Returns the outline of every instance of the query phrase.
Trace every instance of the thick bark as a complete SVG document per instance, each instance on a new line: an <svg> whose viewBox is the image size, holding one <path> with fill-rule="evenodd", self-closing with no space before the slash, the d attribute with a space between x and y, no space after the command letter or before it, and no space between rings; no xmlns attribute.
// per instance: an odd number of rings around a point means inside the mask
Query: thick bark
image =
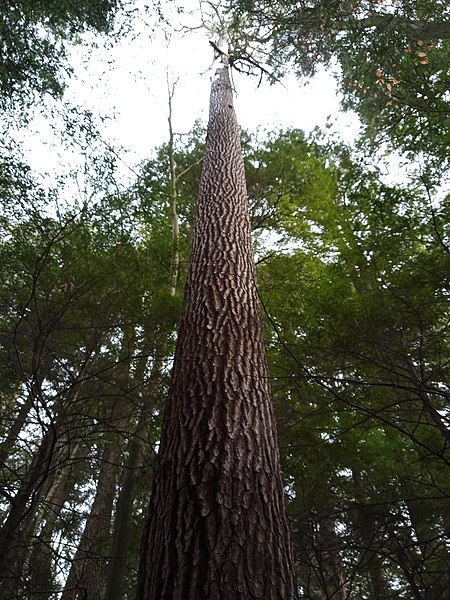
<svg viewBox="0 0 450 600"><path fill-rule="evenodd" d="M255 278L247 203L244 169L228 71L225 66L218 70L212 86L206 152L199 194L192 253L185 293L185 309L180 328L170 390L163 427L158 467L149 508L149 518L143 538L137 596L138 600L203 600L290 599L295 596L292 563L289 545L275 428Z"/></svg>

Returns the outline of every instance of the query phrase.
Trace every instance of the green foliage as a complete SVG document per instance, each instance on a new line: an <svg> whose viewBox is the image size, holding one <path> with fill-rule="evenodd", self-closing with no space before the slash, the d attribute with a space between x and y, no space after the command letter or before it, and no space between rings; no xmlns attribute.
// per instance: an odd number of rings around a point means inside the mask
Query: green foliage
<svg viewBox="0 0 450 600"><path fill-rule="evenodd" d="M394 187L381 183L377 172L352 161L346 148L334 148L328 169L335 190L332 198L310 213L310 230L317 240L308 246L309 235L292 240L288 253L269 253L259 264L259 283L267 321L267 336L293 540L304 597L326 598L351 591L351 597L410 598L412 589L422 596L434 590L444 594L447 578L448 470L449 407L448 370L448 276L450 265L447 220L449 198L438 201L432 189L417 185ZM292 144L288 144L291 159L301 161ZM289 170L278 184L289 188ZM299 188L298 206L309 203ZM375 587L385 590L376 596Z"/></svg>
<svg viewBox="0 0 450 600"><path fill-rule="evenodd" d="M79 36L85 32L110 33L114 17L123 4L122 0L102 0L94 2L83 0L41 0L37 1L19 0L12 2L2 0L0 7L0 34L2 41L2 52L0 60L0 105L2 109L14 107L25 107L31 102L47 93L53 96L60 96L64 88L64 73L71 73L67 60L67 43L79 40Z"/></svg>
<svg viewBox="0 0 450 600"><path fill-rule="evenodd" d="M307 143L302 132L295 130L289 130L270 137L261 144L250 136L244 147L244 154L249 198L253 229L259 231L270 232L279 236L281 244L287 245L300 238L304 244L315 245L316 232L310 228L317 223L317 215L327 214L333 201L335 183L332 173L324 168L324 159L315 154L314 148Z"/></svg>
<svg viewBox="0 0 450 600"><path fill-rule="evenodd" d="M379 600L444 597L448 588L449 467L449 346L448 295L450 264L450 198L439 194L425 176L401 186L385 183L375 167L346 147L309 140L298 129L269 134L265 140L243 133L243 147L258 263L258 280L262 301L295 559L304 598L343 598ZM0 510L2 524L38 448L49 431L58 428L57 449L40 491L28 500L27 510L37 521L24 518L25 559L17 555L18 597L51 597L66 575L96 491L101 450L112 445L119 451L117 491L130 471L136 475L124 597L132 598L138 554L182 296L182 284L170 295L172 246L168 146L163 146L140 168L136 183L123 193L105 190L98 202L79 208L54 209L53 199L64 197L64 190L43 190L35 183L29 169L18 160L4 159L0 170L1 226L0 261L0 448L3 458ZM203 153L203 130L198 126L176 149L181 282L184 277ZM40 579L30 566L32 551L44 550L47 569ZM63 473L68 488L56 515L51 493ZM18 436L8 440L8 432L31 397L31 404ZM137 466L127 467L134 442L139 449ZM101 177L102 163L97 161L95 177Z"/></svg>
<svg viewBox="0 0 450 600"><path fill-rule="evenodd" d="M449 75L448 59L450 30L447 2L405 2L401 1L337 2L318 0L313 2L285 1L275 2L242 0L229 6L234 31L241 45L256 44L269 55L269 61L277 74L282 74L293 68L299 76L310 77L320 65L333 66L337 62L344 107L355 109L363 120L368 135L378 141L388 138L399 148L416 154L421 152L445 161L448 156L450 111L447 91Z"/></svg>
<svg viewBox="0 0 450 600"><path fill-rule="evenodd" d="M70 559L80 535L80 502L92 502L96 471L89 468L95 448L116 442L122 452L126 453L126 438L132 436L146 405L146 423L154 420L150 443L144 452L153 458L152 447L157 438L159 413L167 381L167 369L159 390L149 385L156 363L162 371L166 360L173 352L174 332L178 318L180 301L169 294L170 227L163 227L166 217L161 209L157 219L147 220L144 206L153 190L147 190L145 198L137 198L133 191L122 196L107 196L97 205L77 211L70 209L55 215L49 204L51 200L32 180L27 171L18 167L15 172L9 170L3 188L3 201L8 208L2 220L0 307L0 352L2 368L2 402L0 445L2 465L0 515L4 526L11 499L20 492L34 453L54 431L56 436L53 455L39 494L29 498L28 513L34 516L37 506L44 515L59 477L67 478L63 502L65 506L53 528L33 549L24 523L20 531L29 552L38 552L40 542L47 549L62 536L65 546L63 554ZM22 570L16 589L26 597L31 597L27 570ZM9 432L18 420L25 404L28 408L19 427L20 437L9 439ZM47 560L62 567L51 550ZM22 557L15 556L14 563L19 574ZM122 405L120 418L111 414ZM70 469L71 460L80 465L76 470Z"/></svg>

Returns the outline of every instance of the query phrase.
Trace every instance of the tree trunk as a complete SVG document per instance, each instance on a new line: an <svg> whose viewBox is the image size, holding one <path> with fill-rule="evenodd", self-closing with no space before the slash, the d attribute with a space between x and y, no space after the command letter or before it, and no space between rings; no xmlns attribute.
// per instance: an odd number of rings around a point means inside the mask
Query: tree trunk
<svg viewBox="0 0 450 600"><path fill-rule="evenodd" d="M124 585L128 564L128 558L131 540L131 531L136 482L138 472L141 467L148 452L148 434L155 402L155 394L151 392L157 388L164 362L163 354L160 358L155 358L151 376L152 384L143 403L136 429L129 442L127 460L125 466L123 481L118 497L115 512L111 555L108 567L108 575L106 585L105 600L122 600ZM140 363L139 369L143 378L146 364L146 360Z"/></svg>
<svg viewBox="0 0 450 600"><path fill-rule="evenodd" d="M113 384L122 392L112 401L107 401L104 408L111 411L104 421L104 431L98 452L100 463L95 497L69 571L61 600L96 600L104 597L108 572L108 558L110 554L112 538L111 531L112 512L116 493L116 484L122 447L121 441L133 416L133 408L128 401L127 393L130 383L130 362L136 342L136 329L132 324L128 324L123 331L122 345L115 370ZM143 356L138 364L138 377L142 376L147 361Z"/></svg>
<svg viewBox="0 0 450 600"><path fill-rule="evenodd" d="M442 532L436 522L430 502L423 502L422 498L414 497L414 488L409 480L404 480L403 485L406 507L417 542L415 555L416 561L414 574L418 583L422 587L424 599L435 599L444 598L448 592L450 580L449 565L449 553L447 547L448 535Z"/></svg>
<svg viewBox="0 0 450 600"><path fill-rule="evenodd" d="M51 540L55 532L55 528L65 503L74 486L75 472L80 460L86 452L86 448L78 441L70 451L67 461L56 473L55 481L41 503L41 507L34 520L38 524L39 530L31 545L30 554L27 559L29 588L28 595L29 600L47 600L54 597L60 586L55 581L53 563L55 559L55 551Z"/></svg>
<svg viewBox="0 0 450 600"><path fill-rule="evenodd" d="M35 516L40 501L48 492L53 482L53 477L56 472L70 457L70 436L67 435L70 430L70 407L75 406L85 383L84 377L96 356L101 340L94 340L93 348L88 346L84 363L79 373L79 381L72 384L68 389L66 395L57 402L54 417L49 424L28 470L22 479L14 497L10 499L10 510L0 530L0 600L13 598L18 584L18 577L22 576L23 564L30 541L29 537L35 525ZM29 398L40 398L41 390L38 385L38 390L32 389ZM18 418L22 419L27 408L25 404Z"/></svg>
<svg viewBox="0 0 450 600"><path fill-rule="evenodd" d="M169 135L168 153L169 157L170 179L170 209L172 233L172 249L171 272L170 276L171 280L170 288L170 292L173 297L176 293L179 273L179 265L180 259L179 244L180 228L177 210L177 200L178 196L176 166L174 156L174 138L172 118L172 104L175 88L174 84L171 90L168 79L168 103L169 113L168 117Z"/></svg>
<svg viewBox="0 0 450 600"><path fill-rule="evenodd" d="M111 519L118 466L117 462L120 454L120 450L117 444L109 444L102 453L99 476L95 498L93 503L69 573L61 600L97 600L103 597L107 564L106 551L107 546L110 542L110 533Z"/></svg>
<svg viewBox="0 0 450 600"><path fill-rule="evenodd" d="M364 479L359 469L355 466L352 470L352 480L354 487L354 494L358 509L353 513L356 515L355 522L357 529L357 535L361 538L362 551L361 568L366 568L368 572L369 588L371 600L387 600L392 597L392 593L389 587L386 575L383 569L383 529L377 522L376 515L371 507L367 507L364 491Z"/></svg>
<svg viewBox="0 0 450 600"><path fill-rule="evenodd" d="M17 576L21 574L24 559L26 554L25 549L31 543L28 538L31 534L35 525L36 510L42 497L48 492L53 482L53 477L58 469L70 458L70 445L67 434L70 420L68 409L70 405L75 403L83 384L74 384L68 392L64 401L59 407L54 421L50 423L44 434L39 447L29 469L23 478L16 494L10 501L11 505L8 516L0 529L0 600L10 597L12 591L17 584Z"/></svg>
<svg viewBox="0 0 450 600"><path fill-rule="evenodd" d="M24 547L27 543L26 538L29 524L34 521L34 512L37 507L42 487L49 474L52 461L57 450L58 432L58 425L49 428L44 437L28 472L24 478L17 493L11 501L11 506L8 516L0 530L0 599L4 600L10 597L17 584L18 567L21 563Z"/></svg>
<svg viewBox="0 0 450 600"><path fill-rule="evenodd" d="M30 392L19 409L17 415L12 424L4 441L0 445L0 467L6 464L6 462L13 449L19 435L25 423L32 406L32 396Z"/></svg>
<svg viewBox="0 0 450 600"><path fill-rule="evenodd" d="M335 529L335 521L330 515L323 515L320 520L320 528L318 534L318 546L317 550L318 568L318 578L321 584L325 597L335 600L346 600L348 596L346 589L345 576L341 562L340 555L340 545Z"/></svg>
<svg viewBox="0 0 450 600"><path fill-rule="evenodd" d="M123 589L126 572L131 533L132 511L135 495L136 472L142 461L142 456L144 441L139 435L142 431L142 419L140 419L134 440L130 444L125 474L118 498L115 513L111 555L106 584L105 600L121 600L123 596Z"/></svg>
<svg viewBox="0 0 450 600"><path fill-rule="evenodd" d="M185 293L185 309L180 327L170 389L162 432L158 469L154 481L148 520L143 538L137 596L138 600L242 600L251 599L278 600L295 598L294 582L274 421L254 269L243 161L227 66L221 64L212 85L206 150L198 202L192 252Z"/></svg>

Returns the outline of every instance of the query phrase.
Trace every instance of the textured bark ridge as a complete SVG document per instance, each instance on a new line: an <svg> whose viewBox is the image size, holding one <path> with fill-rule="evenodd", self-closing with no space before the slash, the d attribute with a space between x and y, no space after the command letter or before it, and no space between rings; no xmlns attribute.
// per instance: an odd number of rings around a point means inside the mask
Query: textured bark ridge
<svg viewBox="0 0 450 600"><path fill-rule="evenodd" d="M243 160L228 71L225 66L218 70L212 86L206 152L199 194L192 253L185 294L185 310L180 328L171 385L163 428L158 469L150 502L148 523L144 533L137 596L138 600L202 600L293 599L295 595L275 428L255 278Z"/></svg>

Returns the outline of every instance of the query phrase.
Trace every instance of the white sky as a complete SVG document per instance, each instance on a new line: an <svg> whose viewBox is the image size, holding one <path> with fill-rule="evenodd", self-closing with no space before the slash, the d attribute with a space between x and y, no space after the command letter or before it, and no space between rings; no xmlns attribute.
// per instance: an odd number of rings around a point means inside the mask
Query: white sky
<svg viewBox="0 0 450 600"><path fill-rule="evenodd" d="M70 81L66 96L68 100L92 111L95 116L107 115L100 128L105 139L124 149L119 152L123 162L132 167L151 155L154 148L168 139L167 72L172 81L178 80L173 101L173 128L176 133L187 133L197 119L207 122L211 71L213 54L206 31L200 29L184 34L172 32L168 44L163 28L152 31L151 27L138 20L137 27L140 31L133 39L129 37L110 48L109 42L88 53L83 46L76 47L73 52L75 75ZM310 132L316 125L324 126L329 115L343 141L351 141L357 136L358 122L354 115L340 112L333 76L322 71L307 85L291 77L271 86L264 80L258 88L258 79L234 73L236 93L236 112L241 127L253 132L258 129L269 130L294 127ZM77 160L61 149L60 140L52 134L49 125L41 117L36 119L31 130L26 134L26 145L30 150L29 163L38 171L64 170L68 162L72 164Z"/></svg>

